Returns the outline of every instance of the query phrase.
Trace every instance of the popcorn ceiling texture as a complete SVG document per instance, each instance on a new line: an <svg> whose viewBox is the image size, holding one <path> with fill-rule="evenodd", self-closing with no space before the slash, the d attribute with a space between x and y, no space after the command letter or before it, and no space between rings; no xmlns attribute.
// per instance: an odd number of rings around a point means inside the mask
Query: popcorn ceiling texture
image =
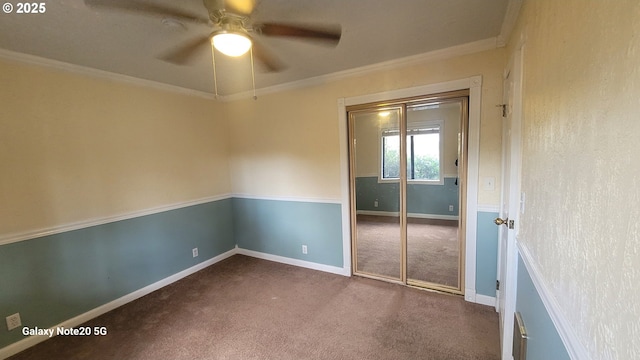
<svg viewBox="0 0 640 360"><path fill-rule="evenodd" d="M543 279L580 340L593 359L640 359L640 224L640 153L639 148L640 122L638 117L640 102L640 4L637 0L605 1L525 1L510 47L523 35L524 44L522 191L526 192L526 211L521 217L519 240L531 253Z"/></svg>

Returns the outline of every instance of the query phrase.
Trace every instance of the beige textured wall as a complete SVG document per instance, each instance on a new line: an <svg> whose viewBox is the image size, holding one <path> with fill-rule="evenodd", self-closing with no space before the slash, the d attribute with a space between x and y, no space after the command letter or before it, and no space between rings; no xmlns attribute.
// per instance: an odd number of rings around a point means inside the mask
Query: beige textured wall
<svg viewBox="0 0 640 360"><path fill-rule="evenodd" d="M500 156L501 116L495 105L501 102L502 90L502 74L505 64L504 48L489 51L368 74L330 82L325 84L261 96L258 100L241 100L230 102L228 109L232 124L232 152L231 171L233 192L258 196L293 197L327 199L340 199L340 152L337 99L466 78L477 75L483 75L481 127L480 176L491 176L500 179ZM499 191L481 191L479 197L480 204L499 205Z"/></svg>
<svg viewBox="0 0 640 360"><path fill-rule="evenodd" d="M220 104L213 101L78 75L46 68L0 61L0 220L0 235L12 234L156 207L230 192L226 123Z"/></svg>
<svg viewBox="0 0 640 360"><path fill-rule="evenodd" d="M640 152L637 137L640 133L640 2L635 0L598 1L567 0L525 1L512 42L524 35L525 43L524 55L523 190L526 194L526 210L521 220L520 241L531 253L554 297L593 359L640 359Z"/></svg>

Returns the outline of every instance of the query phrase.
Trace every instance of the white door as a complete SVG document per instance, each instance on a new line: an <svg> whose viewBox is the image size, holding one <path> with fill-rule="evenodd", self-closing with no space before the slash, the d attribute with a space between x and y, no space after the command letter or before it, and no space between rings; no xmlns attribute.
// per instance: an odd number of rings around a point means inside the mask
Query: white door
<svg viewBox="0 0 640 360"><path fill-rule="evenodd" d="M521 58L521 50L517 50L512 57L505 73L503 96L504 103L502 140L503 148L502 198L500 216L496 220L496 225L500 227L499 234L499 250L498 273L499 287L496 294L498 300L497 307L500 317L500 328L502 348L502 359L511 359L513 328L517 282L517 256L516 239L520 206L520 178L521 106L521 77L522 71Z"/></svg>

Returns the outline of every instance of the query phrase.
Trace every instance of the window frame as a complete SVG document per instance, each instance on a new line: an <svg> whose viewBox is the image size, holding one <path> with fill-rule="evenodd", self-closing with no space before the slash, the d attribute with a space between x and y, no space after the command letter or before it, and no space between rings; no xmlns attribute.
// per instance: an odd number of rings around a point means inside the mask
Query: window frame
<svg viewBox="0 0 640 360"><path fill-rule="evenodd" d="M431 120L427 121L411 122L410 126L407 126L407 139L410 135L409 130L416 130L423 127L438 127L439 145L439 179L435 180L415 179L409 179L407 176L407 184L443 185L444 185L444 134L445 128L443 120ZM385 132L394 131L400 132L397 127L381 127L378 136L378 152L379 156L378 183L396 183L400 181L400 178L384 178L384 148L383 143L385 135ZM410 145L408 142L406 147L408 152Z"/></svg>

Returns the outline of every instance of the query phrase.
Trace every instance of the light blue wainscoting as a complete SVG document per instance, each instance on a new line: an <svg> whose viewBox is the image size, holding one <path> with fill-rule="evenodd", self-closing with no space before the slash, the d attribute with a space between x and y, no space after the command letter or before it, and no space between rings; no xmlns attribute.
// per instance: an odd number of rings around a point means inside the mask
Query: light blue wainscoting
<svg viewBox="0 0 640 360"><path fill-rule="evenodd" d="M480 212L479 210L477 217L476 263L476 294L479 294L492 297L496 297L497 264L498 242L498 228L493 221L498 216L498 212Z"/></svg>
<svg viewBox="0 0 640 360"><path fill-rule="evenodd" d="M336 203L330 203L233 198L233 207L234 230L236 241L239 248L327 265L339 267L343 267L343 248L341 210L341 205ZM302 254L302 245L307 245L308 254Z"/></svg>
<svg viewBox="0 0 640 360"><path fill-rule="evenodd" d="M407 187L407 212L411 214L424 214L458 216L459 211L458 198L459 186L455 184L457 178L445 177L443 185L419 184L413 184L409 183ZM358 177L355 179L356 191L356 210L390 212L399 212L399 183L395 182L378 182L378 177ZM453 205L453 211L449 211L449 205ZM379 203L375 207L375 201Z"/></svg>
<svg viewBox="0 0 640 360"><path fill-rule="evenodd" d="M216 201L66 232L0 246L0 313L4 316L19 312L24 326L48 328L100 306L232 249L235 247L232 216L232 199ZM0 328L0 348L22 339L24 335L17 329L10 332ZM191 250L197 246L200 255L193 259Z"/></svg>
<svg viewBox="0 0 640 360"><path fill-rule="evenodd" d="M569 360L570 357L546 309L521 257L519 255L518 264L517 289L516 311L520 313L528 335L527 344L527 354L526 358L529 360L545 360L549 359L560 360Z"/></svg>

